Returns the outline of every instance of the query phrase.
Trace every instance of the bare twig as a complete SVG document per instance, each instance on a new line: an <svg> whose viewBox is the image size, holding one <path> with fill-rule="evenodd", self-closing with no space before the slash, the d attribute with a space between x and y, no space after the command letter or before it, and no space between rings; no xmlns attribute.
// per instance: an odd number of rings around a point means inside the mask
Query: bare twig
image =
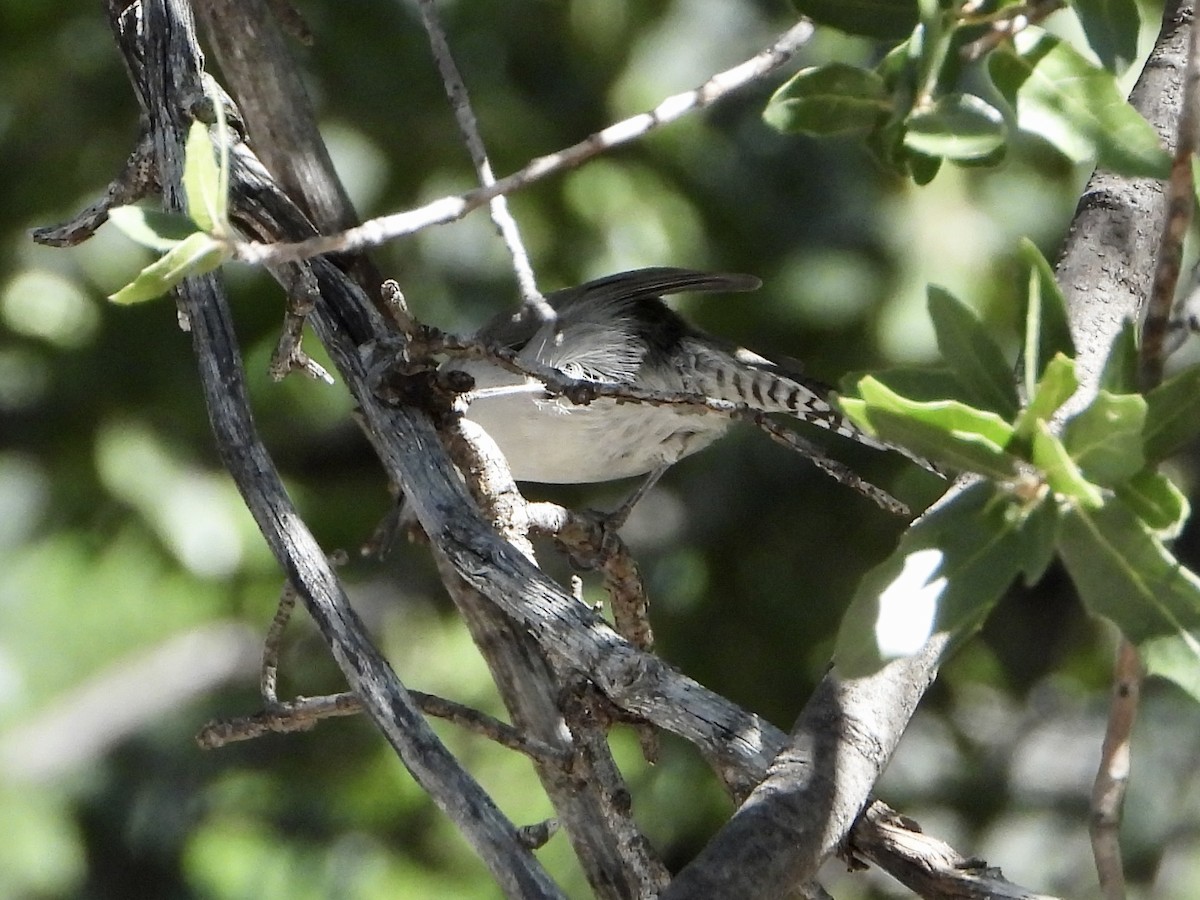
<svg viewBox="0 0 1200 900"><path fill-rule="evenodd" d="M231 743L258 738L269 733L290 733L310 730L322 719L355 715L363 713L363 703L354 693L344 692L338 694L273 703L262 711L249 716L220 719L207 723L196 736L197 743L205 749L216 749ZM473 733L547 764L565 766L571 761L569 755L521 732L496 718L463 704L419 691L409 691L422 713L449 721Z"/></svg>
<svg viewBox="0 0 1200 900"><path fill-rule="evenodd" d="M1160 237L1153 285L1142 328L1140 352L1140 378L1142 391L1148 391L1161 383L1166 353L1166 342L1183 253L1183 245L1194 210L1193 160L1197 141L1197 105L1200 101L1200 43L1194 23L1189 22L1187 65L1170 177L1166 187L1167 213Z"/></svg>
<svg viewBox="0 0 1200 900"><path fill-rule="evenodd" d="M639 570L628 549L618 534L605 526L602 515L579 514L553 503L542 502L528 505L534 531L555 538L579 567L601 571L612 606L614 626L619 634L638 648L647 651L653 649L653 636L648 617L648 602Z"/></svg>
<svg viewBox="0 0 1200 900"><path fill-rule="evenodd" d="M143 132L121 171L107 187L102 197L66 222L58 225L35 228L29 233L33 240L46 246L65 247L77 245L90 238L108 218L109 210L115 207L133 203L157 189L157 174L154 164L152 134Z"/></svg>
<svg viewBox="0 0 1200 900"><path fill-rule="evenodd" d="M988 866L984 860L965 857L943 842L922 832L916 822L898 813L880 801L875 801L859 818L848 846L850 859L861 857L875 863L922 897L931 900L1054 900L1049 896L1032 892L1006 880L998 868Z"/></svg>
<svg viewBox="0 0 1200 900"><path fill-rule="evenodd" d="M532 527L536 532L554 537L578 566L601 571L611 604L614 630L641 651L650 652L653 647L653 633L649 619L649 603L638 566L618 533L605 525L604 516L595 514L577 514L553 503L535 503L528 506ZM651 724L640 722L632 722L644 757L650 763L658 762L661 748L657 733ZM573 594L582 599L582 583L572 586Z"/></svg>
<svg viewBox="0 0 1200 900"><path fill-rule="evenodd" d="M333 378L323 367L305 353L301 346L304 325L314 306L318 287L309 264L285 264L281 266L272 266L276 278L285 288L287 300L284 326L268 367L269 374L276 380L281 380L293 371L300 371L312 378L329 384L333 384Z"/></svg>
<svg viewBox="0 0 1200 900"><path fill-rule="evenodd" d="M278 706L278 676L279 654L283 633L295 607L297 599L296 590L290 581L285 583L280 595L276 611L268 630L263 646L260 682L260 691L262 698L269 710Z"/></svg>
<svg viewBox="0 0 1200 900"><path fill-rule="evenodd" d="M338 579L289 499L274 465L257 432L245 390L246 381L226 299L214 275L186 278L177 292L188 315L201 384L219 452L272 551L306 605L348 681L413 776L457 825L510 897L555 898L563 896L539 863L517 839L515 828L476 781L461 766L428 725L402 683L369 640ZM133 9L123 0L106 0L110 24L153 135L154 157L166 208L174 213L183 209L182 173L186 125L178 111L187 108L186 97L200 93L202 62L190 9L183 0L144 0Z"/></svg>
<svg viewBox="0 0 1200 900"><path fill-rule="evenodd" d="M1092 796L1091 841L1102 893L1105 900L1122 900L1126 895L1119 840L1121 814L1131 766L1130 744L1132 731L1138 710L1141 684L1144 674L1138 650L1123 637L1118 648L1107 728L1102 746L1101 762L1094 782Z"/></svg>
<svg viewBox="0 0 1200 900"><path fill-rule="evenodd" d="M478 126L477 119L471 105L468 91L450 51L435 0L418 0L418 6L423 24L430 40L431 48L463 139L471 156L480 184L485 188L494 185L496 180ZM506 197L498 194L489 201L491 217L509 252L524 304L542 321L553 320L555 313L537 287L535 275L516 222L509 211Z"/></svg>
<svg viewBox="0 0 1200 900"><path fill-rule="evenodd" d="M337 234L288 243L265 244L252 242L238 246L238 255L243 261L254 263L303 259L322 254L355 251L414 233L424 228L457 220L495 197L510 194L552 174L571 168L618 145L638 138L693 111L704 109L728 94L773 72L787 62L812 34L813 26L805 19L787 31L769 47L751 59L715 75L699 87L667 98L651 110L618 122L565 149L534 159L522 169L487 186L455 196L443 197L416 209L377 218Z"/></svg>
<svg viewBox="0 0 1200 900"><path fill-rule="evenodd" d="M518 639L511 619L464 584L459 574L450 570L438 553L444 580L504 693L515 723L530 730L549 729L547 739L563 743L572 760L569 772L560 767L538 766L538 772L581 859L586 860L602 847L605 853L589 866L589 879L600 897L651 896L658 893L668 880L668 873L632 817L629 789L607 743L608 720L582 712L577 674L564 681L564 667L551 664L524 635ZM530 507L517 488L502 453L483 429L467 419L452 419L442 424L448 448L485 516L524 558L535 561L529 534L532 524ZM606 857L620 864L605 873L595 864ZM654 749L653 733L642 745ZM530 710L536 704L537 717L529 722ZM518 679L512 678L514 664L520 666ZM519 692L533 696L521 697L513 687L519 681Z"/></svg>
<svg viewBox="0 0 1200 900"><path fill-rule="evenodd" d="M298 597L297 592L291 581L287 581L282 588L276 610L264 641L260 677L260 692L264 703L269 711L278 706L278 677L279 655L283 634L294 610ZM339 550L329 554L328 561L331 566L338 567L345 565L349 556L343 551Z"/></svg>
<svg viewBox="0 0 1200 900"><path fill-rule="evenodd" d="M977 18L973 13L972 8L980 4L969 4L963 8L963 18L972 23L979 19L991 24L991 29L978 39L962 47L960 53L966 61L975 62L1025 28L1037 24L1065 5L1064 0L1034 0L1029 3L1004 8L997 13Z"/></svg>
<svg viewBox="0 0 1200 900"><path fill-rule="evenodd" d="M1188 16L1186 63L1171 173L1165 192L1165 219L1159 239L1153 280L1142 328L1139 358L1140 388L1147 392L1161 383L1166 353L1166 343L1182 259L1184 242L1194 211L1193 161L1197 140L1197 104L1200 100L1200 42L1194 22ZM1093 786L1091 835L1092 847L1102 892L1106 900L1123 900L1126 894L1119 840L1119 827L1131 763L1129 747L1138 709L1143 668L1137 649L1122 635L1118 646L1111 702L1099 769Z"/></svg>

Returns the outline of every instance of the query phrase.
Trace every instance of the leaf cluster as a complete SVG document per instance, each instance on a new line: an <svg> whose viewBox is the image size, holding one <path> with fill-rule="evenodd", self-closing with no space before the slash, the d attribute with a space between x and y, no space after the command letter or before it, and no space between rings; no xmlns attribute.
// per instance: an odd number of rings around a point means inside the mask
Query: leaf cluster
<svg viewBox="0 0 1200 900"><path fill-rule="evenodd" d="M115 303L127 305L155 299L166 294L187 277L214 271L232 257L232 232L228 217L228 138L223 107L216 87L209 81L207 88L217 114L216 142L221 158L217 160L208 126L200 120L192 121L185 149L185 163L182 181L188 209L188 215L169 213L136 206L121 206L109 211L110 220L133 241L164 254L139 272L135 279L108 298Z"/></svg>
<svg viewBox="0 0 1200 900"><path fill-rule="evenodd" d="M1072 5L1099 65L1066 41L1034 26L1019 27L1028 6L1008 0L968 4L960 0L869 0L847 4L828 0L793 0L797 9L817 22L855 35L898 42L872 69L838 62L803 69L774 94L764 114L767 122L781 131L822 135L857 135L881 166L924 185L933 179L944 162L967 166L995 166L1003 160L1016 131L1043 140L1074 163L1091 163L1130 176L1166 177L1170 160L1150 125L1126 102L1116 77L1135 55L1139 16L1135 0L1076 0Z"/></svg>
<svg viewBox="0 0 1200 900"><path fill-rule="evenodd" d="M1024 342L1017 380L1000 347L971 310L942 289L929 289L929 310L946 367L932 371L901 369L859 378L839 404L857 424L886 441L901 444L939 464L973 475L961 492L910 528L894 554L865 577L843 622L837 653L841 667L850 672L870 671L892 658L917 650L933 633L947 633L955 643L974 631L1018 575L1032 586L1056 556L1061 558L1088 611L1115 623L1129 640L1151 650L1150 666L1190 689L1200 652L1200 577L1178 562L1165 543L1177 535L1190 512L1185 497L1157 467L1200 432L1200 367L1189 368L1146 394L1138 393L1135 382L1137 348L1133 323L1126 323L1110 351L1096 396L1082 409L1064 418L1063 408L1079 386L1064 303L1049 266L1033 244L1021 247L1028 279Z"/></svg>

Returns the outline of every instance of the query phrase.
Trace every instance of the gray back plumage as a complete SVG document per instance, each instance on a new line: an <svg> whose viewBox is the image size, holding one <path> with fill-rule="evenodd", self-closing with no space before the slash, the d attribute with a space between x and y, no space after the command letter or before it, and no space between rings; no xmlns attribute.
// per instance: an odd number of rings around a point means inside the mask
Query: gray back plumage
<svg viewBox="0 0 1200 900"><path fill-rule="evenodd" d="M689 393L748 405L765 412L786 414L877 449L894 449L861 431L833 408L828 400L828 387L782 365L694 328L664 304L661 296L688 291L709 292L739 292L757 289L762 281L751 275L702 272L679 268L655 267L616 274L548 294L547 299L558 315L554 321L545 323L504 315L494 318L478 335L489 344L515 350L524 359L554 367L573 377L612 383L636 383L645 388Z"/></svg>

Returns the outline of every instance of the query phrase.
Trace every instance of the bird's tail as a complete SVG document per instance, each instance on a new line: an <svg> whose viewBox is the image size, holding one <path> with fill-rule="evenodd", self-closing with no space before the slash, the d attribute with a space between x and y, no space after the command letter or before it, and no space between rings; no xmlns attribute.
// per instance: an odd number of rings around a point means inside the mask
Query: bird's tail
<svg viewBox="0 0 1200 900"><path fill-rule="evenodd" d="M829 386L789 370L744 348L731 348L727 354L710 351L701 344L693 344L692 359L694 370L702 382L694 387L705 395L740 403L765 412L789 415L803 422L829 431L873 449L896 452L933 473L944 476L943 472L931 462L905 448L885 442L863 430L835 408L829 396L832 390Z"/></svg>

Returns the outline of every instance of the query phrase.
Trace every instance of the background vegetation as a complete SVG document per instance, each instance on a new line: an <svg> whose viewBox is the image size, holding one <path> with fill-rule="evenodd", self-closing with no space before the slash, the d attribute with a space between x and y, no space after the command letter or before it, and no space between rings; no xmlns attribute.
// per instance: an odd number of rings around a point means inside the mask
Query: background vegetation
<svg viewBox="0 0 1200 900"><path fill-rule="evenodd" d="M190 738L208 718L256 709L257 646L279 592L280 576L215 457L187 346L168 303L117 309L103 301L149 258L110 228L71 252L34 247L25 232L89 204L122 162L136 135L136 106L98 6L81 1L0 0L0 411L0 811L0 897L495 897L488 875L365 722L348 720L207 753ZM801 358L810 374L833 382L847 371L929 359L935 349L923 306L927 282L945 285L998 325L1016 321L1017 238L1031 236L1052 259L1087 173L1037 143L1019 144L998 169L945 168L923 189L884 172L853 142L779 135L760 119L772 83L512 198L545 290L635 266L668 264L756 273L766 284L756 295L681 300L678 307L702 326L764 352ZM630 521L626 534L649 582L661 655L705 684L787 728L827 663L839 619L858 577L890 550L903 525L759 435L739 432L674 469ZM1113 635L1084 617L1065 577L1053 571L1037 589L1012 597L947 667L919 713L878 793L961 850L986 857L1016 882L1082 897L1093 891L1086 808L1103 728ZM563 0L516 3L485 0L444 6L450 37L499 173L572 142L757 52L794 17L785 3L762 0ZM330 146L363 216L397 210L473 183L417 19L404 4L363 0L354 4L299 3L318 40L302 56ZM389 506L388 491L340 388L265 375L283 304L267 277L234 268L235 306L260 424L311 527L327 549L359 547ZM1149 896L1193 897L1200 885L1200 717L1178 689L1151 681L1138 730L1124 841L1130 878ZM409 685L499 712L487 675L419 548L402 547L384 563L354 560L348 570L356 604ZM465 331L516 300L506 256L479 213L374 254L426 322ZM730 808L693 752L668 740L659 766L645 766L629 733L614 735L646 829L675 866L689 858ZM438 730L517 822L550 814L525 760L440 725ZM290 630L281 695L341 689L321 641L301 620ZM919 507L939 490L922 472L853 446L837 454ZM803 50L800 62L873 62L874 45L824 32ZM838 897L886 895L882 877L830 873ZM536 490L572 504L612 505L624 488ZM582 896L561 837L539 853ZM1190 527L1177 550L1195 565L1197 532ZM1059 13L1047 24L1072 34L1072 18Z"/></svg>

